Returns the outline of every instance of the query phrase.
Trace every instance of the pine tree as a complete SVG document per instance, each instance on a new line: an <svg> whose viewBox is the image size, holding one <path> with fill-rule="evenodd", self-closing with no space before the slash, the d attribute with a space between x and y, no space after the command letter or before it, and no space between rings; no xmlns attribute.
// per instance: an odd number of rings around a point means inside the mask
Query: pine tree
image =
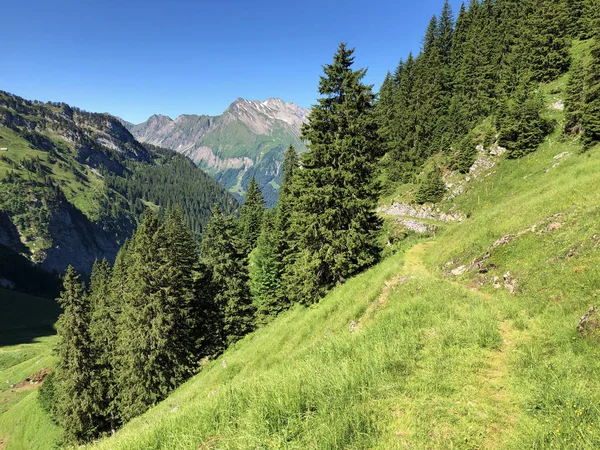
<svg viewBox="0 0 600 450"><path fill-rule="evenodd" d="M240 216L240 224L243 242L248 255L256 245L256 242L261 231L262 218L265 206L263 197L259 187L253 176L248 187L244 203L241 209Z"/></svg>
<svg viewBox="0 0 600 450"><path fill-rule="evenodd" d="M565 97L565 119L566 117L565 130L566 133L577 134L582 131L582 123L583 107L586 95L585 82L585 69L582 61L580 61L572 68L566 88Z"/></svg>
<svg viewBox="0 0 600 450"><path fill-rule="evenodd" d="M416 129L418 125L415 111L416 105L415 95L416 61L410 53L403 66L396 90L394 102L394 111L391 136L391 141L388 145L389 151L383 161L385 166L388 179L392 181L401 181L408 182L416 169L415 164L411 156L414 152Z"/></svg>
<svg viewBox="0 0 600 450"><path fill-rule="evenodd" d="M533 2L533 14L528 15L528 21L524 38L527 44L526 57L532 71L533 77L536 81L546 82L554 80L568 69L570 64L569 43L567 32L567 25L564 20L567 14L561 13L564 4L555 0L527 0Z"/></svg>
<svg viewBox="0 0 600 450"><path fill-rule="evenodd" d="M278 206L277 205L273 234L278 285L276 293L279 305L283 308L289 304L288 291L283 278L286 265L293 265L296 246L296 239L291 228L291 217L292 213L295 208L295 195L293 191L294 178L299 167L299 158L294 148L291 144L286 152L282 168L283 172L283 176L282 183L280 188Z"/></svg>
<svg viewBox="0 0 600 450"><path fill-rule="evenodd" d="M378 188L375 178L377 163L382 151L374 109L374 96L370 87L361 82L367 69L352 70L354 50L341 44L332 64L326 65L319 86L320 98L309 114L308 123L302 127L302 138L308 142L309 151L303 155L301 169L296 172L294 187L296 198L292 224L298 247L296 263L286 269L288 289L293 300L308 303L314 302L329 288L377 261L380 251L376 239L381 223L374 212L378 195Z"/></svg>
<svg viewBox="0 0 600 450"><path fill-rule="evenodd" d="M495 100L496 96L498 59L500 54L499 44L494 40L496 36L495 5L491 0L486 0L482 3L476 0L472 0L467 10L462 9L458 19L453 37L453 43L451 65L453 72L453 91L449 109L449 115L452 119L450 129L450 135L452 139L461 138L471 129L476 122L490 113L496 106Z"/></svg>
<svg viewBox="0 0 600 450"><path fill-rule="evenodd" d="M388 72L381 86L379 94L379 98L376 104L376 113L379 126L379 133L383 143L388 147L392 143L392 125L394 122L394 110L395 84L395 78ZM403 62L401 61L396 73L396 77L401 78L401 74Z"/></svg>
<svg viewBox="0 0 600 450"><path fill-rule="evenodd" d="M130 245L129 264L123 295L123 308L118 325L118 370L119 404L122 419L126 421L142 413L151 405L161 400L190 374L190 337L192 333L190 308L193 297L192 267L188 267L189 253L194 253L196 247L188 241L179 242L182 233L176 229L183 226L180 216L168 215L162 227L156 214L147 211L143 220L133 237Z"/></svg>
<svg viewBox="0 0 600 450"><path fill-rule="evenodd" d="M79 280L79 276L73 268L69 266L63 280L63 291L58 299L63 311L57 323L58 343L56 350L58 358L54 383L57 419L63 430L66 442L79 443L89 440L97 435L98 415L97 399L92 385L94 378L94 361L91 349L91 343L88 330L90 322L90 306L83 286Z"/></svg>
<svg viewBox="0 0 600 450"><path fill-rule="evenodd" d="M94 366L94 377L92 385L100 414L102 418L102 422L99 426L100 431L115 430L118 424L118 414L114 400L116 378L114 362L117 337L116 331L117 311L111 291L112 268L108 262L104 260L95 262L92 269L90 284L89 300L91 309L91 317L89 329Z"/></svg>
<svg viewBox="0 0 600 450"><path fill-rule="evenodd" d="M433 164L430 164L419 178L419 182L415 198L416 202L421 204L428 203L436 203L442 200L444 194L446 189L446 186L443 180L440 168Z"/></svg>
<svg viewBox="0 0 600 450"><path fill-rule="evenodd" d="M539 94L534 92L531 86L526 85L520 87L508 104L506 111L501 114L499 118L499 144L507 148L507 156L510 158L518 158L523 156L536 150L539 145L552 129L552 123L543 117L541 113L544 107L543 99Z"/></svg>
<svg viewBox="0 0 600 450"><path fill-rule="evenodd" d="M256 309L257 323L266 323L269 319L283 310L284 306L279 300L278 294L279 288L279 268L277 262L275 234L275 211L267 210L264 215L262 230L257 242L257 246L249 256L249 285L252 296L253 303Z"/></svg>
<svg viewBox="0 0 600 450"><path fill-rule="evenodd" d="M226 216L218 209L214 209L212 219L206 228L201 246L201 262L207 271L206 278L213 306L211 320L214 325L212 340L212 346L216 352L224 350L227 346L236 341L252 330L254 310L251 304L251 296L248 284L248 278L247 259L243 242L239 234L237 223L233 217Z"/></svg>
<svg viewBox="0 0 600 450"><path fill-rule="evenodd" d="M585 86L584 103L582 107L582 114L581 121L584 131L583 139L585 147L589 148L600 141L600 19L597 19L595 30L595 42L591 50L591 58L586 69L586 73L584 82Z"/></svg>

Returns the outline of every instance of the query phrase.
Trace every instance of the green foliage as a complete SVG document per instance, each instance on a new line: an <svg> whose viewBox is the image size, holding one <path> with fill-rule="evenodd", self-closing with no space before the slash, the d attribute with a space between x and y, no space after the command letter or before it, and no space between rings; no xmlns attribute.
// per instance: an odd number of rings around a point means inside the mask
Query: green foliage
<svg viewBox="0 0 600 450"><path fill-rule="evenodd" d="M275 227L275 216L276 212L272 210L267 210L264 215L261 233L258 239L256 248L250 253L248 270L249 274L249 285L254 305L256 309L257 319L257 323L264 323L282 311L284 305L280 300L279 295L280 281L280 270L281 270L276 252Z"/></svg>
<svg viewBox="0 0 600 450"><path fill-rule="evenodd" d="M100 413L96 427L102 431L116 429L116 418L118 414L116 407L116 361L118 336L117 331L117 321L120 308L115 302L121 301L113 296L111 290L112 268L106 260L96 261L92 269L88 299L92 310L89 331L91 343L91 349L94 361L94 378L92 382L92 387L95 392L94 397L97 402L96 406Z"/></svg>
<svg viewBox="0 0 600 450"><path fill-rule="evenodd" d="M570 63L569 47L570 43L567 33L567 21L564 2L558 2L554 0L530 0L533 7L526 11L529 13L523 38L525 42L525 54L532 71L533 79L542 82L552 81L568 70Z"/></svg>
<svg viewBox="0 0 600 450"><path fill-rule="evenodd" d="M98 399L94 397L95 392L92 387L94 376L94 363L89 333L90 315L90 304L84 290L84 286L79 282L79 276L70 265L63 280L64 289L58 300L63 310L57 324L57 329L59 340L56 350L58 358L54 383L54 396L56 400L56 418L64 431L64 435L67 442L81 442L92 438L96 433L97 407Z"/></svg>
<svg viewBox="0 0 600 450"><path fill-rule="evenodd" d="M459 172L464 174L468 173L470 168L471 168L477 157L477 142L470 133L468 134L455 145L455 157L454 166Z"/></svg>
<svg viewBox="0 0 600 450"><path fill-rule="evenodd" d="M419 204L430 203L436 203L442 200L443 197L446 190L446 185L442 177L442 173L440 168L433 164L430 164L419 178L419 182L415 195L415 199Z"/></svg>
<svg viewBox="0 0 600 450"><path fill-rule="evenodd" d="M245 249L248 255L256 246L256 242L261 232L261 227L263 220L264 206L264 200L262 194L254 177L252 177L246 195L245 200L240 213L240 219L241 235Z"/></svg>
<svg viewBox="0 0 600 450"><path fill-rule="evenodd" d="M506 147L508 158L519 158L536 150L539 145L553 128L552 122L542 116L542 111L544 107L544 102L542 97L538 94L531 94L529 90L524 89L516 93L514 98L507 104L507 110L499 117L499 144Z"/></svg>
<svg viewBox="0 0 600 450"><path fill-rule="evenodd" d="M582 116L581 120L584 131L584 144L588 149L600 141L600 19L594 37L595 35L595 43L591 50L591 59L587 68L584 83L584 89L585 95L582 108Z"/></svg>
<svg viewBox="0 0 600 450"><path fill-rule="evenodd" d="M119 413L124 422L142 413L151 405L163 398L190 374L192 364L191 359L192 350L191 346L193 325L189 323L193 315L192 310L194 298L193 274L195 258L195 246L190 234L185 230L180 213L170 212L162 224L156 215L147 210L143 221L133 237L129 247L127 275L123 291L122 308L117 324L118 335L117 348L119 372L117 376Z"/></svg>
<svg viewBox="0 0 600 450"><path fill-rule="evenodd" d="M227 192L215 181L208 175L200 170L186 157L175 152L146 144L156 159L156 164L143 164L132 162L127 165L131 173L115 174L109 172L106 176L107 186L123 196L136 216L140 215L146 208L146 201L166 208L172 205L180 205L184 212L184 216L187 226L194 232L196 239L200 237L211 216L210 212L212 205L219 205L225 212L232 213L238 208L237 203L231 194Z"/></svg>
<svg viewBox="0 0 600 450"><path fill-rule="evenodd" d="M213 305L209 320L213 325L212 346L217 354L232 343L240 339L246 334L252 330L254 309L251 303L251 296L248 284L248 273L246 253L237 222L233 217L224 214L216 207L213 212L213 217L205 231L204 238L201 245L200 260L206 271L207 289Z"/></svg>
<svg viewBox="0 0 600 450"><path fill-rule="evenodd" d="M581 122L583 113L582 109L585 101L584 65L582 61L578 61L574 66L569 76L569 80L566 88L565 107L565 115L566 119L565 126L565 132L573 134L579 134L582 130L582 126Z"/></svg>
<svg viewBox="0 0 600 450"><path fill-rule="evenodd" d="M376 116L374 112L374 96L370 87L361 82L366 73L366 69L352 70L354 51L341 44L332 64L326 65L319 86L321 97L311 111L308 123L303 127L302 136L309 144L309 151L302 157L302 169L295 172L293 190L295 199L291 222L298 257L293 265L286 267L286 289L292 300L308 303L316 301L326 290L377 261L379 252L377 237L380 221L373 212L378 197L378 186L375 180L378 159L381 155Z"/></svg>
<svg viewBox="0 0 600 450"><path fill-rule="evenodd" d="M44 378L44 382L39 390L38 399L42 408L48 415L52 417L56 417L57 413L56 406L57 408L57 396L56 391L55 380L56 372L52 371Z"/></svg>

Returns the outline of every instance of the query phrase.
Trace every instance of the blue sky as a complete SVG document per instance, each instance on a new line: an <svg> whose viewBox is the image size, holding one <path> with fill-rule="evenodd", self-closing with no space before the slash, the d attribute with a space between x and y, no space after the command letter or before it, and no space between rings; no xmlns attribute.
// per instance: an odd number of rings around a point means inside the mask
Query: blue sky
<svg viewBox="0 0 600 450"><path fill-rule="evenodd" d="M109 112L138 124L155 112L173 117L185 113L218 115L238 97L263 100L269 97L277 97L308 107L315 102L321 66L330 62L339 43L343 41L356 48L356 67L369 67L367 82L379 86L387 70L393 70L399 60L411 51L418 52L429 18L441 11L443 0L398 1L386 0L315 0L293 1L256 0L177 1L62 1L35 0L4 2L0 49L0 89L31 99L61 101L93 112ZM456 15L460 7L461 0L450 0Z"/></svg>

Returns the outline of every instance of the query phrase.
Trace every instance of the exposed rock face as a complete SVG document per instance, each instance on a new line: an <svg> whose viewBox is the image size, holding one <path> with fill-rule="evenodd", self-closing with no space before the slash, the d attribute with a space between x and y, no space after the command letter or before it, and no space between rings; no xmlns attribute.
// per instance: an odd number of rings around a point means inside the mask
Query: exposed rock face
<svg viewBox="0 0 600 450"><path fill-rule="evenodd" d="M268 204L274 204L277 197L276 190L281 182L281 168L285 151L290 144L294 145L297 151L302 152L307 149L300 139L300 128L307 121L308 110L293 103L287 103L280 99L270 98L264 101L254 101L238 98L222 115L214 117L205 115L182 115L174 119L161 115L153 115L146 122L136 125L122 121L138 140L174 150L187 156L210 173L222 184L237 194L244 193L251 177L255 176Z"/></svg>
<svg viewBox="0 0 600 450"><path fill-rule="evenodd" d="M581 317L577 327L577 331L581 334L585 336L593 336L597 338L600 330L600 320L598 316L598 310L596 307L592 306L585 315Z"/></svg>
<svg viewBox="0 0 600 450"><path fill-rule="evenodd" d="M382 207L377 210L391 216L411 217L417 219L436 220L444 222L456 222L454 221L462 222L465 218L464 214L460 212L452 213L445 213L435 209L429 205L412 205L404 203L395 203L388 207Z"/></svg>
<svg viewBox="0 0 600 450"><path fill-rule="evenodd" d="M53 240L53 246L46 251L46 256L41 266L48 271L54 270L61 272L70 264L80 272L87 273L96 259L100 260L105 258L112 263L122 243L115 239L114 233L104 230L101 224L91 222L78 210L67 202L61 202L58 210L54 212L50 222L50 230ZM135 225L132 222L130 233Z"/></svg>

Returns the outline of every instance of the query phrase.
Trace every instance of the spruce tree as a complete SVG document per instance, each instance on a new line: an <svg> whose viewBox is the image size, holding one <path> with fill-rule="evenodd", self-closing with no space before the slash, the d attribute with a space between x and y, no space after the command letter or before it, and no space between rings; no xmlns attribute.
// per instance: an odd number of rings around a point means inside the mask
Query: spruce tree
<svg viewBox="0 0 600 450"><path fill-rule="evenodd" d="M568 69L570 64L569 44L567 31L566 15L561 13L561 9L564 7L563 3L555 0L526 0L533 2L532 14L528 15L524 38L527 46L525 55L532 71L533 77L536 81L546 82L554 80Z"/></svg>
<svg viewBox="0 0 600 450"><path fill-rule="evenodd" d="M416 169L412 156L414 152L416 130L418 126L417 117L415 112L416 104L415 81L417 76L416 69L417 63L410 53L403 66L396 90L394 101L394 112L392 124L391 140L388 144L388 153L383 161L388 179L392 181L401 181L408 182Z"/></svg>
<svg viewBox="0 0 600 450"><path fill-rule="evenodd" d="M507 148L507 156L510 158L518 158L535 151L552 128L552 123L541 115L544 105L543 99L539 93L534 92L531 86L526 85L520 87L508 104L506 110L499 116L499 144Z"/></svg>
<svg viewBox="0 0 600 450"><path fill-rule="evenodd" d="M156 214L148 211L132 239L128 259L130 264L123 293L123 307L118 326L118 355L119 359L118 384L119 390L118 394L121 417L126 421L142 413L150 406L161 400L191 373L190 338L192 334L190 310L193 299L192 267L188 265L189 257L187 253L194 253L196 247L189 241L184 239L187 233L177 230L183 226L181 216L168 215L162 226Z"/></svg>
<svg viewBox="0 0 600 450"><path fill-rule="evenodd" d="M381 223L374 212L378 195L378 186L375 179L378 159L382 153L374 107L374 97L371 87L362 83L367 69L352 70L354 50L341 43L332 63L325 66L319 85L320 98L309 114L308 121L302 128L302 138L308 142L308 152L303 155L301 169L296 172L294 187L296 198L292 222L297 247L296 262L285 271L292 300L308 303L314 302L330 287L376 262L379 256L377 236Z"/></svg>
<svg viewBox="0 0 600 450"><path fill-rule="evenodd" d="M582 131L582 119L583 111L582 111L586 96L585 81L585 69L582 61L580 61L572 68L565 91L565 133L578 134Z"/></svg>
<svg viewBox="0 0 600 450"><path fill-rule="evenodd" d="M296 239L291 228L291 217L292 213L295 208L295 195L293 191L293 185L295 176L299 167L299 158L294 148L291 144L286 152L282 168L283 172L283 178L279 193L279 197L274 226L273 235L278 285L276 293L278 300L278 304L283 308L289 304L288 291L283 279L286 265L293 265L296 245Z"/></svg>
<svg viewBox="0 0 600 450"><path fill-rule="evenodd" d="M442 178L442 174L440 168L433 164L430 164L420 176L417 191L414 199L420 204L429 203L436 203L442 200L444 194L446 189L446 186Z"/></svg>
<svg viewBox="0 0 600 450"><path fill-rule="evenodd" d="M243 241L247 254L256 246L256 242L261 231L262 218L265 206L264 199L257 183L253 176L248 187L244 203L241 209L240 216L240 224Z"/></svg>
<svg viewBox="0 0 600 450"><path fill-rule="evenodd" d="M596 20L595 35L595 41L591 51L591 58L586 69L585 80L584 79L585 90L581 121L584 131L583 139L585 147L589 148L600 141L600 19Z"/></svg>
<svg viewBox="0 0 600 450"><path fill-rule="evenodd" d="M53 381L55 394L57 420L64 432L65 440L71 443L79 443L87 441L96 436L99 415L98 406L98 398L93 387L94 377L94 361L89 333L90 315L90 304L78 275L71 265L69 266L63 279L63 290L58 300L63 311L57 322L58 343L56 348L57 358L56 373Z"/></svg>
<svg viewBox="0 0 600 450"><path fill-rule="evenodd" d="M257 245L249 256L249 285L252 296L253 304L256 309L257 323L265 323L272 317L283 310L284 305L279 300L278 294L279 286L279 268L277 262L275 232L275 210L266 210L264 216L262 230L257 242Z"/></svg>
<svg viewBox="0 0 600 450"><path fill-rule="evenodd" d="M112 269L109 263L105 260L95 262L92 269L90 284L89 300L92 312L89 330L92 354L94 361L94 378L92 385L102 420L98 427L103 431L115 430L118 425L118 412L114 401L116 377L114 362L116 354L116 348L117 334L116 330L117 316L117 310L111 290Z"/></svg>
<svg viewBox="0 0 600 450"><path fill-rule="evenodd" d="M379 94L379 98L376 104L376 113L379 126L379 133L383 143L386 145L386 150L388 149L393 139L392 136L392 125L394 121L394 109L395 83L394 77L388 72L381 86ZM403 63L401 60L399 67L396 72L399 80L401 77L401 67Z"/></svg>
<svg viewBox="0 0 600 450"><path fill-rule="evenodd" d="M205 231L201 247L201 262L206 270L207 290L210 294L213 306L210 318L214 326L211 346L215 352L219 352L251 331L254 318L254 310L251 303L251 296L248 284L248 275L246 251L238 230L236 220L232 217L225 215L216 207L213 211L213 216Z"/></svg>

